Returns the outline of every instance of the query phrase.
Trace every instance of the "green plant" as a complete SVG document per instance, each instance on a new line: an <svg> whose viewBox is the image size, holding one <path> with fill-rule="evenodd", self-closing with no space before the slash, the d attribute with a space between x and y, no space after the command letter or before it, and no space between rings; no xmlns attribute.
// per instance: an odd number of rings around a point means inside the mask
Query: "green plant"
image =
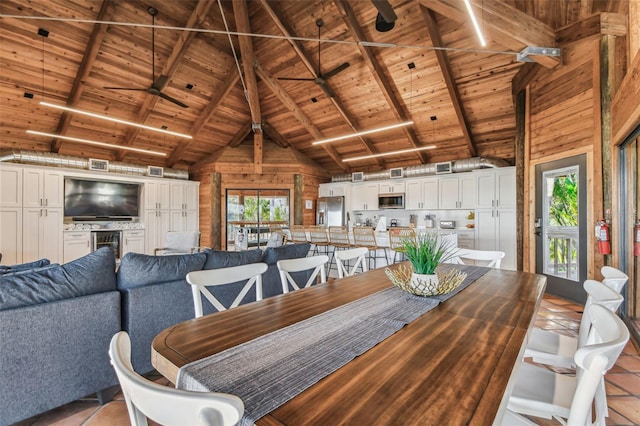
<svg viewBox="0 0 640 426"><path fill-rule="evenodd" d="M438 265L454 257L457 251L450 243L434 234L427 233L418 235L415 239L407 239L402 242L406 251L406 255L413 267L415 273L420 274L426 274L430 275L434 274Z"/></svg>

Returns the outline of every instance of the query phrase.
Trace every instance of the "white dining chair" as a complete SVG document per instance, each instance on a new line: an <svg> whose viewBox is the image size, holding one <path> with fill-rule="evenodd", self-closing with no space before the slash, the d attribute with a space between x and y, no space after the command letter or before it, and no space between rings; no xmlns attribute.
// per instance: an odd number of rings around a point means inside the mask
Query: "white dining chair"
<svg viewBox="0 0 640 426"><path fill-rule="evenodd" d="M604 374L613 366L629 339L629 332L622 320L607 308L593 303L588 309L591 327L587 344L578 350L575 355L576 375L569 375L556 373L546 368L524 363L518 367L514 388L509 398L507 409L515 413L545 418L555 418L568 426L592 425L592 406L595 407L595 424L604 426L607 414L606 395L598 390L603 389Z"/></svg>
<svg viewBox="0 0 640 426"><path fill-rule="evenodd" d="M317 279L318 274L320 274L320 283L326 283L326 275L325 266L329 259L327 255L318 255L309 257L290 259L278 260L277 265L280 275L283 293L289 293L289 284L295 290L300 290L300 288L310 287ZM297 283L290 273L301 272L302 271L313 271L305 284L301 286Z"/></svg>
<svg viewBox="0 0 640 426"><path fill-rule="evenodd" d="M346 276L351 276L355 274L359 267L362 273L368 271L366 259L369 249L364 247L335 251L335 258L338 271L338 277L342 278ZM350 267L345 263L355 259L355 263Z"/></svg>
<svg viewBox="0 0 640 426"><path fill-rule="evenodd" d="M591 322L588 314L590 306L595 303L605 306L614 313L623 301L623 297L619 293L596 280L585 280L583 286L588 295L579 327L577 337L568 336L537 328L532 329L525 351L524 356L533 358L533 362L567 368L575 368L574 356L577 350L585 345L591 326Z"/></svg>
<svg viewBox="0 0 640 426"><path fill-rule="evenodd" d="M185 425L202 426L227 426L235 425L241 418L244 412L244 405L241 399L234 395L210 392L196 392L177 389L168 386L160 385L141 376L133 370L131 362L131 343L128 333L121 331L113 336L110 343L109 352L110 359L120 383L132 426L147 426L147 418L166 426L181 426Z"/></svg>
<svg viewBox="0 0 640 426"><path fill-rule="evenodd" d="M628 281L628 275L616 268L609 266L604 266L600 269L603 276L603 283L608 286L612 288L618 292L621 292L623 287Z"/></svg>
<svg viewBox="0 0 640 426"><path fill-rule="evenodd" d="M459 248L451 259L447 263L465 264L470 263L467 261L472 261L474 265L489 267L497 269L500 269L502 260L505 256L505 252L499 251L476 250L470 249Z"/></svg>
<svg viewBox="0 0 640 426"><path fill-rule="evenodd" d="M231 267L193 271L188 273L185 280L191 285L194 303L195 315L196 318L203 316L202 294L218 311L221 311L238 306L251 288L255 283L256 295L256 301L262 300L262 274L266 271L268 267L266 263L255 263ZM242 281L246 280L245 284L230 305L226 307L211 293L207 287L212 286L222 286Z"/></svg>

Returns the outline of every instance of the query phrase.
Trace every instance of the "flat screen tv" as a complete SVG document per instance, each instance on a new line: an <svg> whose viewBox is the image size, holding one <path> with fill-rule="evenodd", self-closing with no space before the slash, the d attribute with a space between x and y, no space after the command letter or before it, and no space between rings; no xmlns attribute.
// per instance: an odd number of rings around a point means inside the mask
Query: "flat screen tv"
<svg viewBox="0 0 640 426"><path fill-rule="evenodd" d="M140 184L114 181L94 180L75 178L65 178L64 191L64 216L79 219L90 219L103 218L107 219L130 218L139 216L140 191Z"/></svg>

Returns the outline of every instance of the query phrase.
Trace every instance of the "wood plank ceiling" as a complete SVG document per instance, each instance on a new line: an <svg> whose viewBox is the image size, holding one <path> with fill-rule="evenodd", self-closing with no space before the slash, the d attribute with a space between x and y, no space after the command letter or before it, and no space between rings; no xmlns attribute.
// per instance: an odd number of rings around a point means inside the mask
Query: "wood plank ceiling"
<svg viewBox="0 0 640 426"><path fill-rule="evenodd" d="M380 33L374 28L378 10L370 0L254 0L248 1L170 0L2 0L0 6L0 148L16 150L31 150L181 168L204 164L223 148L244 143L254 144L256 172L260 173L263 144L273 143L298 150L331 174L362 170L373 170L480 156L514 159L515 124L511 81L524 63L516 61L516 53L528 46L555 47L556 31L598 12L627 13L628 5L625 0L471 0L489 45L480 47L462 0L389 0L397 18L394 29ZM192 135L191 141L42 106L41 100ZM165 153L165 158L119 149L109 149L25 133L28 129ZM312 145L312 141L407 120L415 121L409 127L324 145ZM146 89L161 75L168 77L163 93L188 105L188 109L142 90L109 90L109 86ZM343 159L435 144L437 149L346 163ZM327 80L325 87L312 81L293 81L280 78L315 78L319 69L324 74L346 62L350 65ZM559 67L559 58L534 57L540 67ZM148 7L158 9L153 31ZM322 19L320 58L318 54L318 19ZM48 31L48 38L37 34L40 28ZM244 35L227 35L227 29Z"/></svg>

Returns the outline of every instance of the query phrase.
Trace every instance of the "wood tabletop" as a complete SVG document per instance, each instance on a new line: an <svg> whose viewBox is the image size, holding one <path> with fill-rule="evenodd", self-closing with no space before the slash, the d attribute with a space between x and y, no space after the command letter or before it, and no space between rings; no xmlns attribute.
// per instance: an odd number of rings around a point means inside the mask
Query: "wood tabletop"
<svg viewBox="0 0 640 426"><path fill-rule="evenodd" d="M424 315L258 421L258 425L367 424L491 424L501 411L503 398L513 369L520 360L522 347L543 295L546 281L543 275L501 270L491 270L469 287ZM382 268L330 283L274 297L178 324L160 333L152 342L152 363L159 372L175 383L178 369L184 365L392 286Z"/></svg>

